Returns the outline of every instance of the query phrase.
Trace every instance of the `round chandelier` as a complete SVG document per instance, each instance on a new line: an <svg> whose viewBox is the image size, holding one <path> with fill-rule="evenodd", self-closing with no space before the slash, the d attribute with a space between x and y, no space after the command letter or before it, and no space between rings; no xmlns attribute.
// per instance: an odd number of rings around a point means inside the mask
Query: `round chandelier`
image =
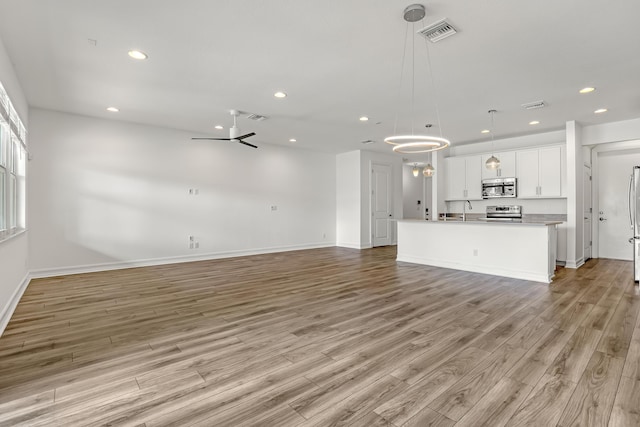
<svg viewBox="0 0 640 427"><path fill-rule="evenodd" d="M434 151L446 148L451 144L448 139L431 136L421 135L401 135L399 136L393 136L385 138L385 142L389 144L394 145L393 150L395 152L408 154L415 153L422 153Z"/></svg>
<svg viewBox="0 0 640 427"><path fill-rule="evenodd" d="M413 123L415 96L415 30L411 36L412 43L411 48L411 57L412 61L411 68L411 130L412 134L396 135L390 136L384 139L385 142L393 146L393 151L399 153L407 154L424 153L441 150L450 146L450 141L442 136L418 135L413 135ZM406 34L409 34L409 23L414 24L418 21L423 20L426 15L426 11L424 6L420 4L413 4L406 7L403 14L404 19L407 23L407 30ZM431 84L434 94L435 106L438 123L441 134L440 118L437 100L435 95L436 89L431 68L431 61L428 47L428 43L425 38L425 44L427 55L428 74L430 77ZM403 54L401 70L401 84L405 59ZM407 49L407 38L405 34L404 47L405 53Z"/></svg>

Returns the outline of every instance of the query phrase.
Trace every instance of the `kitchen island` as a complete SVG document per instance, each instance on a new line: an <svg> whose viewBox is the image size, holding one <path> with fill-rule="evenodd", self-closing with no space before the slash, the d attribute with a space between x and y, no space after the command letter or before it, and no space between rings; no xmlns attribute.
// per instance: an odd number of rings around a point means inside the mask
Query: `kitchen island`
<svg viewBox="0 0 640 427"><path fill-rule="evenodd" d="M488 221L484 220L447 221L398 220L397 253L397 261L407 262L488 274L540 282L550 283L554 275L556 260L556 226L561 221L517 222Z"/></svg>

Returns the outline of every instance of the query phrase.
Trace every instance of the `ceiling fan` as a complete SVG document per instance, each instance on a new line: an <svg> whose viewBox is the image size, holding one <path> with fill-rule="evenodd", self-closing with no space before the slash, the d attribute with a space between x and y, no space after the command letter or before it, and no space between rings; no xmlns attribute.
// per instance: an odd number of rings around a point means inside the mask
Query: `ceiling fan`
<svg viewBox="0 0 640 427"><path fill-rule="evenodd" d="M244 139L248 138L256 134L253 132L243 135L239 135L240 131L236 124L237 118L241 113L237 110L230 110L230 113L233 117L233 125L230 129L230 138L197 137L192 137L191 140L214 140L231 141L240 143L254 148L258 148L257 146L244 141Z"/></svg>

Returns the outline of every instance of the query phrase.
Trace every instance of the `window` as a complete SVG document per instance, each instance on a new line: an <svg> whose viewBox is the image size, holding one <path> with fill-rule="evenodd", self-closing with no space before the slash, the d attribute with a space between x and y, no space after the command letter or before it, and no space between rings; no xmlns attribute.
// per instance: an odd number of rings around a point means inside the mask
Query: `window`
<svg viewBox="0 0 640 427"><path fill-rule="evenodd" d="M25 229L26 225L26 166L27 154L25 141L26 135L26 130L4 89L0 83L0 241L5 239Z"/></svg>

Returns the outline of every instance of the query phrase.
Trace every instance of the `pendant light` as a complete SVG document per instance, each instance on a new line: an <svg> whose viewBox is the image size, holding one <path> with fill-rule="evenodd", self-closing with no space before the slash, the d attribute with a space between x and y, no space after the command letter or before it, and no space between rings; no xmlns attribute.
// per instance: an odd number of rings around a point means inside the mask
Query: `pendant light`
<svg viewBox="0 0 640 427"><path fill-rule="evenodd" d="M490 130L492 143L492 155L487 160L485 164L486 168L494 170L499 168L500 164L500 160L493 154L494 148L494 115L496 112L495 108L488 111L491 116L491 126Z"/></svg>
<svg viewBox="0 0 640 427"><path fill-rule="evenodd" d="M426 135L415 135L413 129L415 90L415 30L411 35L412 62L411 101L411 134L395 134L384 139L385 142L393 146L394 152L411 154L429 152L439 150L446 148L450 145L450 141L445 138ZM403 16L407 24L405 36L403 57L401 67L400 87L401 87L407 44L407 34L409 34L409 24L415 25L415 22L422 20L426 14L425 7L420 4L412 4L405 8ZM427 54L428 73L430 77L432 89L434 93L435 104L439 127L441 133L440 117L435 92L436 90L431 69L431 60L429 54L428 43L425 38L425 43ZM394 129L394 133L396 132L397 124L397 115Z"/></svg>
<svg viewBox="0 0 640 427"><path fill-rule="evenodd" d="M413 176L417 178L419 175L419 169L416 162L415 164L414 162L414 168L413 166L412 172Z"/></svg>
<svg viewBox="0 0 640 427"><path fill-rule="evenodd" d="M423 176L429 178L433 176L435 172L435 170L433 166L429 163L424 167L423 172Z"/></svg>

